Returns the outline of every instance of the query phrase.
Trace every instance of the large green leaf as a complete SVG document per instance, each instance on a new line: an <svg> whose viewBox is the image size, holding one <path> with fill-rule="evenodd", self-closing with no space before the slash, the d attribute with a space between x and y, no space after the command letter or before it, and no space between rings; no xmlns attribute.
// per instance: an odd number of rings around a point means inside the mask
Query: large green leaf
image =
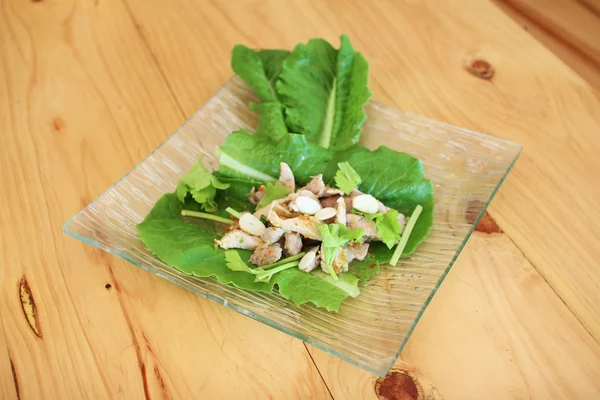
<svg viewBox="0 0 600 400"><path fill-rule="evenodd" d="M423 205L423 210L413 230L403 254L411 254L428 234L433 222L434 203L432 182L424 177L422 162L408 154L395 151L385 146L380 147L373 152L360 145L356 145L336 155L338 161L346 161L352 166L362 179L359 189L363 192L370 194L382 202L387 206L395 209L409 216L418 204ZM331 162L325 175L328 180L332 179L337 167Z"/></svg>
<svg viewBox="0 0 600 400"><path fill-rule="evenodd" d="M138 225L137 229L141 239L151 252L167 264L185 273L200 277L214 276L221 284L232 284L240 288L255 291L268 292L272 291L273 283L254 282L254 276L246 273L233 271L226 267L223 249L215 248L214 240L219 237L204 226L185 221L179 214L183 206L175 194L170 193L160 198L144 221ZM248 252L241 252L246 257L250 256Z"/></svg>
<svg viewBox="0 0 600 400"><path fill-rule="evenodd" d="M333 156L331 152L312 143L307 141L305 135L287 134L278 142L267 140L242 130L228 136L224 145L220 146L219 153L220 166L218 172L219 177L242 180L260 183L277 181L280 171L280 162L286 162L294 172L296 180L302 183L309 181L311 177L324 171L328 163Z"/></svg>
<svg viewBox="0 0 600 400"><path fill-rule="evenodd" d="M353 49L346 35L341 37L341 46L339 52L323 39L313 39L306 44L299 44L284 61L282 70L276 85L278 94L285 108L286 122L290 131L304 134L312 141L326 148L337 150L344 149L358 141L360 134L360 129L366 118L364 107L372 93L368 87L368 64L362 55Z"/></svg>
<svg viewBox="0 0 600 400"><path fill-rule="evenodd" d="M305 273L296 268L292 268L281 272L274 276L278 286L280 294L289 299L298 305L311 302L317 306L326 308L329 311L338 311L342 302L349 296L356 297L359 293L358 285L359 279L351 274L342 274L337 281L333 280L330 276L319 271L311 273Z"/></svg>
<svg viewBox="0 0 600 400"><path fill-rule="evenodd" d="M234 72L244 80L255 92L260 99L267 102L277 101L277 96L275 88L275 82L278 77L281 70L283 61L290 52L282 50L269 50L255 51L242 45L236 45L232 51L232 61L231 65Z"/></svg>
<svg viewBox="0 0 600 400"><path fill-rule="evenodd" d="M274 102L262 102L264 103L257 104L253 103L250 105L251 109L259 114L259 123L255 135L266 140L270 139L276 141L283 139L287 135L288 131L284 118L282 103Z"/></svg>

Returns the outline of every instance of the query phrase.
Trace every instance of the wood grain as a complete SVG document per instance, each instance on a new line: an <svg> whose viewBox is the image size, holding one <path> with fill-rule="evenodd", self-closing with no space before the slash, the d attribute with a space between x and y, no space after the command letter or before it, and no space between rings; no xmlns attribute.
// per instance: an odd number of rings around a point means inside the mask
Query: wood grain
<svg viewBox="0 0 600 400"><path fill-rule="evenodd" d="M230 75L229 51L236 42L251 46L288 48L315 35L334 41L345 31L370 61L374 98L424 115L523 143L526 149L489 211L505 231L505 235L474 238L420 322L398 366L413 375L428 398L597 398L600 317L596 311L600 274L598 185L600 137L600 98L590 86L488 1L276 1L240 0L233 2L169 0L3 1L0 16L0 130L0 192L0 221L2 253L0 308L8 351L19 372L21 398L330 398L319 371L336 399L374 397L375 378L339 360L311 350L319 372L301 342L187 292L100 251L63 236L60 226L145 156L210 97ZM25 276L36 304L41 339L24 317L17 289ZM464 63L483 58L495 69L493 79L484 80L467 73ZM11 368L0 354L0 369Z"/></svg>
<svg viewBox="0 0 600 400"><path fill-rule="evenodd" d="M556 55L595 88L600 91L600 48L598 37L600 37L600 3L596 0L555 0L551 2L535 0L493 0L499 7L519 23L522 27Z"/></svg>
<svg viewBox="0 0 600 400"><path fill-rule="evenodd" d="M428 388L434 399L592 399L600 397L600 346L588 333L506 235L476 232L470 241L416 328L395 368L412 373L416 384ZM338 360L316 348L310 349L335 399L377 399L374 388L376 377Z"/></svg>
<svg viewBox="0 0 600 400"><path fill-rule="evenodd" d="M14 363L10 357L7 350L2 319L0 317L0 398L8 400L18 399L19 381L18 372Z"/></svg>
<svg viewBox="0 0 600 400"><path fill-rule="evenodd" d="M600 315L595 312L593 295L600 286L600 248L594 245L600 238L600 230L595 222L600 219L600 208L594 200L600 196L600 189L591 183L600 173L600 159L594 156L600 145L600 137L591 133L600 130L600 121L593 116L600 111L599 95L579 77L495 7L476 1L461 1L462 7L444 2L418 1L407 2L379 1L370 3L350 2L343 7L338 2L244 2L211 4L201 8L192 7L186 2L155 1L151 3L134 1L129 4L133 14L168 82L186 113L190 113L200 105L193 94L205 89L194 71L202 64L211 88L229 76L228 51L237 40L252 46L288 48L317 34L335 42L339 32L347 32L371 63L371 82L376 98L420 114L522 143L525 149L503 192L509 194L496 200L491 207L517 244L596 338L600 338ZM464 63L477 58L488 60L497 72L492 82L478 79L465 72ZM195 46L196 38L211 35L218 26L222 28L214 46ZM558 222L574 218L578 219L572 230L560 229ZM236 25L232 21L259 19L261 24ZM559 242L575 251L564 251L554 244ZM185 23L195 21L206 19L207 24ZM180 38L176 46L168 37ZM531 178L539 184L530 186ZM574 200L571 192L580 193ZM580 268L563 268L575 264Z"/></svg>
<svg viewBox="0 0 600 400"><path fill-rule="evenodd" d="M64 235L60 230L62 224L138 162L185 119L122 2L3 2L0 44L2 51L0 96L2 100L0 130L6 132L0 152L1 192L12 195L1 197L1 218L2 234L2 300L0 305L8 348L19 373L21 398L240 398L328 398L328 393L303 344L263 325L214 304ZM26 303L32 298L37 306L22 308L19 283L25 278L28 284ZM2 370L9 365L2 359Z"/></svg>

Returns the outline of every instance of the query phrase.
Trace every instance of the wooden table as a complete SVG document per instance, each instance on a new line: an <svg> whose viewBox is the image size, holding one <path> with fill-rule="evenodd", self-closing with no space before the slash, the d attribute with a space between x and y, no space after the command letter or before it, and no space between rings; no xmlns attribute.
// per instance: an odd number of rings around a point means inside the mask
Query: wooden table
<svg viewBox="0 0 600 400"><path fill-rule="evenodd" d="M413 112L524 144L524 152L491 206L487 222L475 233L421 320L391 375L379 382L382 399L421 399L600 399L600 107L600 95L492 4L484 1L388 0L348 1L284 0L271 1L107 0L5 0L0 3L0 194L1 264L0 399L176 399L376 399L376 377L286 335L182 289L121 260L65 236L59 227L142 159L208 99L230 75L229 51L236 42L257 47L288 48L315 35L336 42L339 33L346 32L371 63L371 85L376 99ZM476 59L486 60L494 70L475 76L466 68Z"/></svg>

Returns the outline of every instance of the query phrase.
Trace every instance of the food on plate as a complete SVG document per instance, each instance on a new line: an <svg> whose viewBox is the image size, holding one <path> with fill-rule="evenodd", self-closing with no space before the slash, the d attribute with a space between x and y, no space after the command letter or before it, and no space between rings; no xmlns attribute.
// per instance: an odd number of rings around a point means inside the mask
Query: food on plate
<svg viewBox="0 0 600 400"><path fill-rule="evenodd" d="M276 286L279 294L298 305L309 302L335 312L346 298L358 296L362 287L384 267L397 264L401 256L411 254L428 234L433 220L433 185L424 177L422 163L410 155L382 146L372 151L358 143L366 115L364 108L371 95L368 85L368 63L343 34L338 50L322 39L314 39L291 50L253 50L239 44L232 51L232 68L254 91L260 102L248 105L260 118L253 134L244 129L231 133L217 150L218 168L210 172L201 158L179 182L174 192L162 196L138 228L140 237L150 251L165 263L185 273L201 277L213 276L221 283L252 291L271 292Z"/></svg>

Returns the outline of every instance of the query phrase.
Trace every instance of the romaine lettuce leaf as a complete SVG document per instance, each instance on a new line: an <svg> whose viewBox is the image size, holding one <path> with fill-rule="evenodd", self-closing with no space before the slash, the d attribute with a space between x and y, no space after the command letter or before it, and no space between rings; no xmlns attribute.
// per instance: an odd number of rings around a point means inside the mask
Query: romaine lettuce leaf
<svg viewBox="0 0 600 400"><path fill-rule="evenodd" d="M233 271L226 266L225 251L220 248L215 248L214 240L220 237L204 227L184 220L180 215L183 206L175 194L167 194L160 198L144 221L138 225L137 229L141 239L151 252L167 264L185 273L200 277L214 276L221 284L231 284L242 289L265 292L270 292L273 287L273 282L254 282L255 276L249 273ZM247 260L250 254L248 251L239 251L240 255ZM186 209L193 208L193 204L185 204Z"/></svg>
<svg viewBox="0 0 600 400"><path fill-rule="evenodd" d="M304 183L309 181L312 176L322 173L333 156L331 152L307 141L305 135L289 134L285 135L280 141L275 142L252 135L242 129L228 136L224 145L219 148L219 156L220 164L218 172L219 177L249 181L260 183L269 182L275 182L279 176L280 170L280 162L286 162L294 173L297 182Z"/></svg>
<svg viewBox="0 0 600 400"><path fill-rule="evenodd" d="M200 277L214 276L220 284L231 284L241 289L264 292L271 292L275 284L279 285L279 290L282 295L299 305L309 302L332 311L337 311L345 298L358 295L358 278L350 274L344 274L335 282L321 273L316 274L303 272L295 267L274 274L269 282L255 282L256 277L254 273L244 272L244 267L247 263L251 252L242 250L230 251L230 260L226 259L226 251L214 246L214 240L221 236L202 226L184 220L180 214L182 208L191 209L198 208L197 204L188 201L184 206L173 192L160 198L143 222L138 225L137 229L141 239L150 251L162 261L184 273ZM235 266L239 271L232 270L231 265ZM224 209L228 204L220 204Z"/></svg>
<svg viewBox="0 0 600 400"><path fill-rule="evenodd" d="M368 64L362 55L354 50L347 36L342 34L339 52L323 39L312 39L306 44L299 44L285 60L276 85L278 95L285 108L286 122L290 131L306 135L309 140L323 147L338 150L345 149L359 140L361 126L367 118L363 107L371 96L371 92L368 87Z"/></svg>
<svg viewBox="0 0 600 400"><path fill-rule="evenodd" d="M288 132L285 122L281 103L275 102L264 102L259 104L253 103L250 106L251 109L259 114L259 123L255 135L260 138L278 141L284 138Z"/></svg>
<svg viewBox="0 0 600 400"><path fill-rule="evenodd" d="M255 92L261 101L269 102L273 101L277 101L277 95L275 87L275 83L281 71L283 61L290 52L282 50L269 50L255 51L242 45L236 45L232 51L232 61L231 65L234 72L244 80Z"/></svg>
<svg viewBox="0 0 600 400"><path fill-rule="evenodd" d="M373 152L360 145L355 145L346 150L336 154L336 158L329 166L324 178L331 180L337 169L337 162L348 161L363 180L358 188L363 192L370 194L382 202L387 206L397 210L408 217L418 204L422 205L423 210L403 252L406 255L412 253L428 234L433 222L434 202L432 182L424 177L422 162L408 154L395 151L385 146L380 147ZM390 257L392 252L388 252Z"/></svg>

